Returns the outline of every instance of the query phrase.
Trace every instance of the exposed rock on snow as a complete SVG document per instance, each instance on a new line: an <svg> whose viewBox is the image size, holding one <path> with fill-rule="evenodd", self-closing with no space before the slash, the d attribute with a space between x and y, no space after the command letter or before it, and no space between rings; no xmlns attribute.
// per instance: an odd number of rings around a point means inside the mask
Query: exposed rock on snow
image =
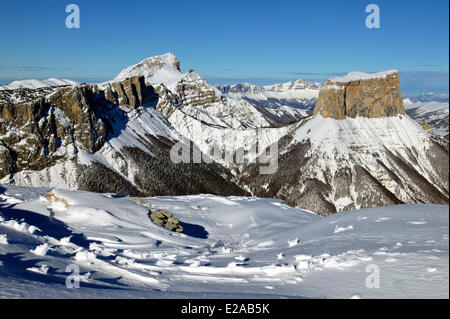
<svg viewBox="0 0 450 319"><path fill-rule="evenodd" d="M167 229L171 231L178 232L183 232L183 228L180 224L179 220L174 217L173 214L165 210L161 210L151 211L150 209L149 214L150 219L158 225Z"/></svg>
<svg viewBox="0 0 450 319"><path fill-rule="evenodd" d="M62 204L65 209L69 209L70 208L70 204L68 202L65 198L59 197L53 191L49 191L51 192L46 193L43 197L50 202Z"/></svg>
<svg viewBox="0 0 450 319"><path fill-rule="evenodd" d="M279 125L288 124L302 119L311 115L316 103L320 88L323 87L323 83L310 82L303 79L300 79L295 81L259 87L255 85L247 83L230 85L218 85L218 89L228 97L241 100L244 100L257 107L265 116L269 118L274 126Z"/></svg>

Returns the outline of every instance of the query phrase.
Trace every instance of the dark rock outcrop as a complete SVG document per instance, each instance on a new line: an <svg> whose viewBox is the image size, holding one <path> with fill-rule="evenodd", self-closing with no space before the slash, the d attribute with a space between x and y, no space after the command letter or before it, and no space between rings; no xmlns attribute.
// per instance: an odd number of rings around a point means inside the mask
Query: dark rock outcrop
<svg viewBox="0 0 450 319"><path fill-rule="evenodd" d="M176 232L183 232L183 228L180 224L179 220L174 217L173 214L165 210L159 210L153 211L149 210L149 216L152 221L156 224L171 231Z"/></svg>
<svg viewBox="0 0 450 319"><path fill-rule="evenodd" d="M105 98L115 104L119 106L129 106L134 108L145 105L149 103L154 103L156 97L155 92L152 86L146 85L144 77L140 76L129 78L120 82L115 82L108 85L108 89L105 90Z"/></svg>

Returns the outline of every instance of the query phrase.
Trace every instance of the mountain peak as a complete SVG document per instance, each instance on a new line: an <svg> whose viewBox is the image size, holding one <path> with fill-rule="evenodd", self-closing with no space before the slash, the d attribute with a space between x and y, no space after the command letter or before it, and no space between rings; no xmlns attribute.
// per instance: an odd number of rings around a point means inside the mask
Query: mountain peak
<svg viewBox="0 0 450 319"><path fill-rule="evenodd" d="M167 53L162 55L157 56L153 56L145 59L136 64L126 68L119 73L114 79L114 81L118 81L123 80L130 77L143 75L145 78L151 82L151 78L161 72L166 73L163 75L170 76L170 74L175 75L181 74L180 66L180 62L177 58L173 53Z"/></svg>
<svg viewBox="0 0 450 319"><path fill-rule="evenodd" d="M180 62L176 56L172 53L170 52L165 54L157 56L150 57L145 59L138 64L142 64L144 63L148 64L152 64L156 67L158 67L162 68L166 66L168 66L172 68L181 72L180 67Z"/></svg>

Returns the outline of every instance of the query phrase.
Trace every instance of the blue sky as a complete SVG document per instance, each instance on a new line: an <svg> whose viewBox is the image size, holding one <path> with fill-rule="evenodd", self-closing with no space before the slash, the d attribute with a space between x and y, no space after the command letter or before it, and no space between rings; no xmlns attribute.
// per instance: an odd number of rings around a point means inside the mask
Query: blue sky
<svg viewBox="0 0 450 319"><path fill-rule="evenodd" d="M232 83L245 81L257 84L266 84L299 78L323 81L332 76L356 70L370 72L396 68L401 71L401 83L404 94L413 94L427 91L448 92L449 26L449 0L410 0L406 1L354 0L339 1L235 0L146 1L54 0L26 1L0 0L0 82L5 83L16 79L31 78L63 77L77 80L92 81L111 79L122 69L149 56L172 52L180 59L183 70L193 69L213 83ZM381 29L367 29L365 6L375 2L381 9ZM66 5L76 3L81 10L81 29L66 29Z"/></svg>

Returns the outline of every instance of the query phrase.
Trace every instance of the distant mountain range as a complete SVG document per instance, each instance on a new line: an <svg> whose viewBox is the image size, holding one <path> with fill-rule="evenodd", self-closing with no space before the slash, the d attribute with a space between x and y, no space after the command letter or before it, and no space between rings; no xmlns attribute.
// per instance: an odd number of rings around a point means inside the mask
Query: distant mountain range
<svg viewBox="0 0 450 319"><path fill-rule="evenodd" d="M238 99L242 99L258 107L262 108L275 116L285 116L284 122L289 122L301 119L312 114L312 110L314 109L319 92L323 84L314 82L310 82L302 79L296 81L264 86L261 87L247 83L230 85L222 85L216 86L220 91L228 96Z"/></svg>
<svg viewBox="0 0 450 319"><path fill-rule="evenodd" d="M258 86L248 83L221 85L215 86L220 92L230 98L238 100L244 100L249 103L265 116L271 125L279 126L294 122L311 115L316 103L319 92L325 83L313 82L302 79L294 81L264 86ZM432 132L449 140L449 127L448 122L449 94L437 94L430 92L416 96L405 97L404 101L407 114L413 119L431 129ZM15 81L9 84L0 86L0 90L15 90L20 88L35 89L40 88L48 92L60 86L75 85L80 84L73 80L51 78L44 80L38 80L34 79ZM166 66L148 78L153 84L165 83L170 87L170 81L175 82L180 79L182 74L178 65L171 67L176 62L166 60L162 63ZM124 79L133 75L145 74L146 70L151 72L152 66L145 63L140 63L123 70L114 80ZM0 99L6 95L10 99L17 100L16 94L9 94L5 93L0 94ZM165 55L161 59L177 59L172 55Z"/></svg>
<svg viewBox="0 0 450 319"><path fill-rule="evenodd" d="M398 81L398 73L391 71L378 74L352 74L324 83L316 83L303 80L261 87L248 84L212 86L193 70L182 72L176 55L169 53L146 59L121 71L112 81L96 84L80 84L63 80L50 79L42 82L26 81L12 83L0 89L0 183L27 186L43 186L142 196L210 193L220 195L251 195L283 199L290 205L310 210L322 215L350 209L402 203L448 203L448 141L437 137L434 133L448 136L448 122L442 120L444 109L436 106L437 116L419 112L421 106L409 107L417 102L402 99ZM176 145L187 146L188 150L199 152L204 161L194 164L195 157L188 157L189 163L173 162L173 150ZM216 157L211 151L214 146L234 156ZM261 174L261 168L267 168L269 162L276 169L269 174ZM414 116L432 128L415 123L407 114ZM240 152L248 157L243 163L236 160ZM267 148L276 146L276 152L267 153Z"/></svg>
<svg viewBox="0 0 450 319"><path fill-rule="evenodd" d="M443 102L441 103L449 102L449 95L448 93L444 94L436 94L432 92L428 92L430 93L423 93L420 95L412 97L408 97L411 101L412 102Z"/></svg>

